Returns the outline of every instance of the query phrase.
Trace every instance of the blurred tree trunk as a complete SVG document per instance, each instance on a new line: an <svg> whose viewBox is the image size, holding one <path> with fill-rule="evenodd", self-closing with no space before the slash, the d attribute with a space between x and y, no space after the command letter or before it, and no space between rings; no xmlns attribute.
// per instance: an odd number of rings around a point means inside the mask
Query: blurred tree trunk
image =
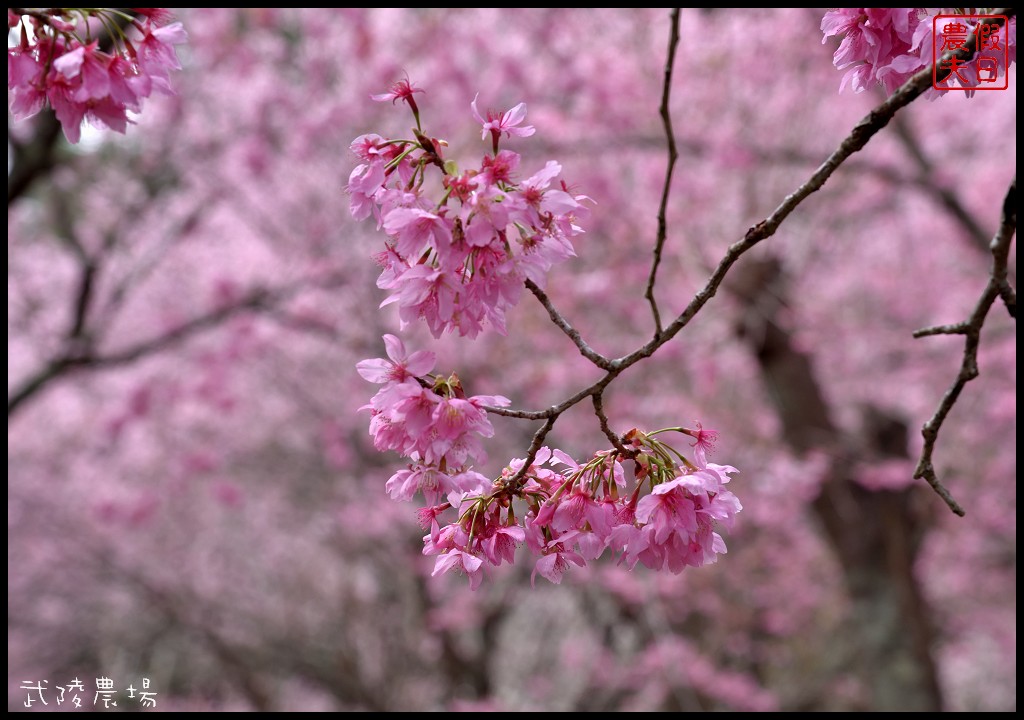
<svg viewBox="0 0 1024 720"><path fill-rule="evenodd" d="M738 269L728 289L741 301L744 310L740 332L754 354L781 421L784 441L799 455L818 449L832 458L821 492L812 506L842 568L852 604L845 638L836 638L835 650L849 655L844 668L861 682L866 708L875 711L936 711L942 709L942 699L931 649L935 638L929 610L913 569L926 527L923 507L928 507L917 486L896 490L871 490L855 482L858 462L907 456L907 424L870 407L864 409L864 429L855 436L845 435L832 421L822 389L814 378L812 357L794 345L790 332L780 319L780 309L785 307L784 279L778 261L771 259L749 263Z"/></svg>

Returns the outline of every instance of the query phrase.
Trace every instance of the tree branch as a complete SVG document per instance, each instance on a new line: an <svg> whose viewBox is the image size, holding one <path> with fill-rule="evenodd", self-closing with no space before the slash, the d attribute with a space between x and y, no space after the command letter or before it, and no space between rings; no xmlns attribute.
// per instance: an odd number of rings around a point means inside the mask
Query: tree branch
<svg viewBox="0 0 1024 720"><path fill-rule="evenodd" d="M1013 178L1003 204L1000 226L990 244L993 260L991 276L969 319L963 323L930 328L914 333L915 337L942 334L965 334L963 358L957 377L943 396L934 414L922 427L924 443L914 475L914 479L925 479L956 515L964 516L965 512L939 480L933 467L933 453L940 429L959 397L966 384L980 375L977 358L981 332L990 309L996 299L1002 297L1011 316L1015 318L1015 295L1007 282L1007 262L1010 246L1016 230L1016 177ZM1006 289L1011 295L1008 300L1002 289Z"/></svg>
<svg viewBox="0 0 1024 720"><path fill-rule="evenodd" d="M547 311L552 322L558 327L569 337L579 350L581 354L599 368L609 370L611 366L611 361L591 348L582 338L579 332L560 314L544 291L533 281L528 279L525 283L526 287L541 303Z"/></svg>
<svg viewBox="0 0 1024 720"><path fill-rule="evenodd" d="M606 415L603 408L603 392L597 392L592 395L592 400L595 414L598 418L600 427L602 431L622 457L635 457L637 450L629 450L625 448L620 437L613 432L610 427L609 420Z"/></svg>
<svg viewBox="0 0 1024 720"><path fill-rule="evenodd" d="M731 245L706 282L680 314L663 331L657 330L649 342L625 356L611 361L602 378L559 403L543 410L533 411L485 406L485 410L496 415L531 420L546 420L545 425L535 434L523 466L506 484L515 485L525 476L545 438L561 414L586 398L599 394L621 373L638 362L650 356L682 330L717 292L728 272L738 259L760 242L774 235L780 225L805 199L820 189L836 170L851 156L865 147L870 140L893 119L896 113L932 87L934 66L928 66L909 78L902 86L859 121L849 134L808 179L784 199L770 215L749 229L743 238ZM961 49L948 52L938 59L939 67L955 58L966 61L973 56L977 46L977 33L972 33ZM992 13L1011 17L1016 13L1014 9L999 9ZM662 197L667 195L672 175L668 172ZM949 70L937 74L936 81L941 83L949 74ZM678 33L677 16L673 15L673 35ZM1015 306L1015 296L1009 294L1008 309ZM669 61L666 74L670 74L672 65ZM992 289L997 297L1000 291ZM954 502L951 507L960 508Z"/></svg>
<svg viewBox="0 0 1024 720"><path fill-rule="evenodd" d="M52 111L48 110L39 116L35 123L35 129L30 139L24 142L15 140L9 130L9 144L12 151L13 161L8 178L8 202L9 208L27 191L34 181L50 170L54 165L54 152L60 136L61 127Z"/></svg>
<svg viewBox="0 0 1024 720"><path fill-rule="evenodd" d="M1001 215L1000 227L990 245L990 249L993 255L992 280L1000 297L1003 301L1009 315L1015 320L1016 296L1015 291L1010 284L1008 277L1008 264L1009 248L1016 229L1016 177L1015 175L1003 204Z"/></svg>
<svg viewBox="0 0 1024 720"><path fill-rule="evenodd" d="M506 488L513 489L518 489L521 485L524 478L529 469L548 434L554 426L557 419L557 415L546 419L544 423L535 433L533 437L522 466L512 477L502 482Z"/></svg>
<svg viewBox="0 0 1024 720"><path fill-rule="evenodd" d="M129 363L181 343L200 332L244 311L264 306L272 294L266 291L257 291L245 299L196 318L155 338L140 342L126 349L107 355L95 355L90 348L69 344L62 353L49 361L39 370L19 385L9 397L8 406L9 419L19 408L26 401L56 380L74 370L92 370Z"/></svg>
<svg viewBox="0 0 1024 720"><path fill-rule="evenodd" d="M95 370L128 364L181 344L204 331L244 312L269 309L293 296L306 285L300 281L274 290L260 289L253 290L244 298L197 317L154 338L142 341L121 350L105 354L96 354L86 347L85 351L71 343L63 352L44 364L42 368L21 383L9 397L8 408L9 420L24 402L58 379L74 370ZM333 280L327 279L324 284L329 286Z"/></svg>
<svg viewBox="0 0 1024 720"><path fill-rule="evenodd" d="M674 168L679 156L676 145L675 136L670 113L671 82L676 53L680 38L679 31L680 8L674 8L671 13L670 22L670 36L659 111L667 141L668 160L658 214L658 230L651 268L644 296L649 301L655 324L655 338L662 333L662 325L660 313L654 294L657 272L660 264L667 233L666 211Z"/></svg>
<svg viewBox="0 0 1024 720"><path fill-rule="evenodd" d="M945 334L967 334L969 330L968 323L964 322L959 323L933 326L921 329L913 332L912 337L917 338Z"/></svg>

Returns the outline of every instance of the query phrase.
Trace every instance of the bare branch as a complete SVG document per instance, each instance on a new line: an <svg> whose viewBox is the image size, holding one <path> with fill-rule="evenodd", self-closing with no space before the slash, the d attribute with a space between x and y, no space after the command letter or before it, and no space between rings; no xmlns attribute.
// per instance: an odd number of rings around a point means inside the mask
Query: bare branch
<svg viewBox="0 0 1024 720"><path fill-rule="evenodd" d="M861 149L892 120L896 113L932 87L933 66L929 66L908 79L901 87L859 121L849 134L804 183L786 197L770 215L749 229L743 238L730 246L708 279L682 312L663 331L659 329L649 342L625 356L611 361L606 368L606 374L596 382L547 409L534 411L485 406L485 410L495 415L530 420L546 420L545 424L535 435L525 464L509 483L517 482L522 479L542 442L561 414L588 397L596 397L621 373L638 362L652 355L686 326L717 292L728 272L738 259L760 242L774 235L780 225L804 200L820 189L836 170ZM954 57L965 60L973 56L977 45L976 35L972 34L960 50L945 53L939 60L940 66ZM567 333L581 351L586 345L567 321L551 308L549 302L546 306L555 323ZM678 13L673 13L673 37L678 33ZM1012 16L1016 12L1011 9L999 9L994 14ZM1008 309L1015 306L1015 298L1008 289L1012 304L1008 303ZM949 75L947 71L938 75L939 83ZM667 78L671 72L671 57L666 70ZM1004 252L1002 278L1006 277ZM671 177L671 163L665 186ZM652 269L652 279L657 266L656 262ZM671 137L671 123L666 125ZM675 46L670 42L670 55ZM648 288L653 289L653 279ZM951 507L960 508L954 502ZM658 246L663 245L663 237Z"/></svg>
<svg viewBox="0 0 1024 720"><path fill-rule="evenodd" d="M912 334L914 338L920 338L930 336L946 334L950 335L965 334L969 331L968 323L962 322L960 323L932 326L915 331Z"/></svg>
<svg viewBox="0 0 1024 720"><path fill-rule="evenodd" d="M606 415L603 408L603 392L596 392L592 397L595 414L598 418L601 430L609 440L614 448L624 457L633 457L637 454L635 450L629 450L625 448L620 437L613 432L610 427L609 420Z"/></svg>
<svg viewBox="0 0 1024 720"><path fill-rule="evenodd" d="M601 369L608 370L611 366L611 361L592 349L582 338L579 332L560 314L544 291L534 282L528 279L525 283L526 286L541 303L547 311L552 322L558 327L569 337L579 350L582 355Z"/></svg>
<svg viewBox="0 0 1024 720"><path fill-rule="evenodd" d="M1002 207L1000 228L990 244L990 249L993 255L992 279L998 293L1011 317L1015 319L1016 297L1015 291L1010 284L1008 278L1008 263L1009 247L1016 229L1016 177L1014 177Z"/></svg>
<svg viewBox="0 0 1024 720"><path fill-rule="evenodd" d="M95 354L90 348L82 349L71 345L19 385L9 397L8 412L10 418L24 402L58 379L73 371L89 371L128 364L182 344L193 337L237 315L250 311L269 310L292 297L308 285L305 281L301 281L272 290L257 289L235 302L223 306L197 317L154 338L142 341L121 350L104 354ZM336 281L332 278L323 280L323 286L329 286Z"/></svg>
<svg viewBox="0 0 1024 720"><path fill-rule="evenodd" d="M54 192L50 200L51 211L58 241L67 248L78 266L77 288L71 299L70 321L65 337L65 342L68 346L67 350L69 354L87 354L91 338L87 326L93 303L97 278L102 268L103 255L101 251L90 255L81 241L73 219L73 207L70 199L64 192Z"/></svg>
<svg viewBox="0 0 1024 720"><path fill-rule="evenodd" d="M179 344L204 330L214 326L239 313L261 307L268 303L273 294L267 291L258 291L240 301L220 308L177 327L158 337L138 343L126 349L107 355L96 355L86 346L71 344L59 355L48 362L39 370L19 385L9 397L8 414L10 418L22 404L54 381L74 370L94 370L106 367L126 364Z"/></svg>
<svg viewBox="0 0 1024 720"><path fill-rule="evenodd" d="M667 234L666 212L673 174L678 157L675 136L670 113L671 82L676 53L680 38L679 31L680 8L674 8L671 13L670 24L670 36L659 111L667 140L668 160L658 215L658 230L651 268L644 296L650 304L655 324L655 338L662 334L662 324L659 310L654 294L657 273L660 263Z"/></svg>
<svg viewBox="0 0 1024 720"><path fill-rule="evenodd" d="M40 391L58 377L67 372L71 363L67 357L61 357L47 363L19 385L17 389L9 397L8 413L10 418L24 402Z"/></svg>
<svg viewBox="0 0 1024 720"><path fill-rule="evenodd" d="M553 427L557 419L557 415L546 419L543 425L538 429L534 435L522 465L520 468L513 476L502 482L503 486L507 489L515 491L519 489L526 474L533 463L548 434Z"/></svg>
<svg viewBox="0 0 1024 720"><path fill-rule="evenodd" d="M964 323L942 327L957 328L956 332L965 336L963 357L958 375L943 396L935 412L922 428L924 443L914 475L915 480L924 478L955 514L963 517L965 512L939 480L933 467L933 453L940 429L958 399L966 384L980 375L977 358L981 332L991 306L1001 295L1000 285L1009 288L1006 278L1009 249L1016 230L1016 178L1014 177L1007 192L1003 205L1000 226L990 244L993 259L992 274L969 319ZM1006 306L1015 319L1015 295ZM942 334L938 332L929 333L920 330L914 337L920 337L924 334Z"/></svg>
<svg viewBox="0 0 1024 720"><path fill-rule="evenodd" d="M761 241L774 235L780 225L806 198L821 188L832 174L851 156L866 146L870 139L889 123L896 113L932 86L932 67L927 67L911 77L905 84L862 119L810 178L792 193L764 220L749 229L743 239L731 245L705 285L695 296L681 314L666 328L664 333L632 353L612 362L616 369L622 369L651 354L680 331L715 294L732 265L745 253ZM947 55L955 55L963 59L972 56L977 39L972 35L962 50ZM939 62L944 62L947 58L943 56Z"/></svg>
<svg viewBox="0 0 1024 720"><path fill-rule="evenodd" d="M55 165L54 154L62 128L51 110L47 110L34 121L35 128L30 139L24 142L15 140L9 131L9 145L12 151L13 162L8 177L8 202L9 208L26 192L36 179L46 174Z"/></svg>

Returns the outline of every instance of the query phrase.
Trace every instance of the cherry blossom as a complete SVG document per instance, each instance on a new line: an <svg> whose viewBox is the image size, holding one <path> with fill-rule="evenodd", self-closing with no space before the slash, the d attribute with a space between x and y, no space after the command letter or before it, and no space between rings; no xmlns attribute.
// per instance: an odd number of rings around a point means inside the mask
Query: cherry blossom
<svg viewBox="0 0 1024 720"><path fill-rule="evenodd" d="M475 338L487 326L504 334L506 312L518 303L524 281L530 280L543 287L550 268L576 255L570 238L584 232L577 222L587 214L582 202L590 199L550 185L561 172L561 164L550 160L543 169L521 182L517 177L521 159L518 153L497 149L497 139L502 132L526 138L534 133L534 127L520 127L527 111L522 103L506 113L489 113L489 120L480 119L474 99L471 108L495 139L495 154L482 157L479 168L461 173L439 155L445 142L427 137L420 130L418 108L412 101L413 92L424 92L405 79L374 100L408 100L416 116L415 140L389 140L375 133L360 135L349 147L362 162L351 171L347 187L353 218L364 219L374 215L387 237L385 250L378 257L383 267L377 286L391 292L381 305L396 304L403 327L423 320L436 338L448 331ZM423 182L428 172L440 172L443 194L434 200L427 197Z"/></svg>
<svg viewBox="0 0 1024 720"><path fill-rule="evenodd" d="M389 359L368 359L356 365L363 378L382 386L366 408L371 411L370 431L378 450L395 450L413 461L388 479L385 490L392 499L407 501L420 494L426 504L416 514L429 535L424 537L424 555L438 555L433 575L455 570L469 575L472 590L482 584L483 568L515 562L516 548L524 543L537 558L531 582L539 575L558 585L572 565L583 567L609 549L631 568L639 562L649 568L679 573L686 567L713 563L727 548L715 525L730 528L742 507L735 495L723 488L736 468L707 462L706 452L713 448L714 431L677 427L646 433L634 429L624 435L622 449L603 450L581 464L561 449L541 447L528 469L522 460L514 459L493 483L473 466L487 460L482 440L495 435L485 408L508 406L507 397L490 395L467 396L456 374L446 377L429 374L435 364L434 355L420 350L409 354L399 337L384 335ZM669 431L694 438L695 462L691 462L659 437ZM632 492L625 495L626 479L623 463L633 463L636 483ZM441 528L440 517L453 511L455 519Z"/></svg>
<svg viewBox="0 0 1024 720"><path fill-rule="evenodd" d="M962 10L950 9L925 10L917 8L842 8L825 13L821 23L824 44L832 36L842 36L842 41L834 56L834 64L837 69L846 70L840 86L840 92L849 85L858 94L877 81L889 93L893 92L915 73L932 64L933 59L948 49L959 47L956 43L951 46L944 42L935 47L934 24L939 26L940 38L946 36L947 28L955 28L956 36L966 40L969 33L974 33L979 23ZM979 84L978 59L981 54L977 54L966 62L957 61L941 68L950 70L948 81L964 87L970 98ZM1015 17L1010 17L1008 28L1000 32L1000 42L1007 45L1009 62L1015 62ZM933 99L948 90L934 89L927 94ZM962 20L954 17L936 19L937 15L962 16ZM1007 72L1000 59L999 74Z"/></svg>
<svg viewBox="0 0 1024 720"><path fill-rule="evenodd" d="M102 18L112 26L128 17L113 9L89 9L73 13L64 9L52 9L24 17L14 16L9 9L9 27L22 26L21 42L8 48L10 109L15 119L22 120L37 114L47 103L52 107L69 142L76 143L80 140L82 120L87 120L98 127L110 129L123 134L131 122L127 112L140 112L143 100L155 92L173 95L168 72L181 69L174 46L187 42L187 35L181 23L165 24L169 16L166 9L145 9L136 13L144 19L131 19L131 26L142 36L133 41L123 33L113 41L113 51L101 50L99 41L81 42L75 23L86 17ZM26 28L30 22L34 38L30 41Z"/></svg>
<svg viewBox="0 0 1024 720"><path fill-rule="evenodd" d="M529 137L535 133L535 128L531 126L517 127L525 121L527 107L525 103L519 103L510 110L503 112L488 110L485 118L480 113L477 107L478 94L471 103L474 118L482 124L481 139L485 139L489 133L491 135L493 152L497 156L500 137L503 132L506 136Z"/></svg>

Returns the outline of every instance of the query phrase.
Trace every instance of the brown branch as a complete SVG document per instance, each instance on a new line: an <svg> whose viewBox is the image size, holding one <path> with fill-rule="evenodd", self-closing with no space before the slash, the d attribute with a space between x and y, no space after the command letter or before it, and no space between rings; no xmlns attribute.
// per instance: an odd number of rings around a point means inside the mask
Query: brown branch
<svg viewBox="0 0 1024 720"><path fill-rule="evenodd" d="M965 334L963 357L960 369L953 383L944 394L935 412L922 428L924 443L914 475L914 479L925 479L956 515L964 516L965 512L939 480L933 467L933 453L940 429L958 399L966 384L980 375L977 358L981 332L990 309L996 300L1002 296L1001 287L1009 288L1007 277L1007 260L1012 240L1016 230L1016 180L1015 176L1007 191L1002 210L1000 226L990 244L993 260L991 276L967 322L927 329L916 333L915 337L939 334ZM1015 319L1015 294L1010 301L1004 300L1011 315Z"/></svg>
<svg viewBox="0 0 1024 720"><path fill-rule="evenodd" d="M611 369L611 361L591 348L582 338L579 332L560 314L544 291L533 281L528 279L525 283L526 287L541 303L547 311L552 322L558 327L569 337L579 350L582 355L598 367L605 370Z"/></svg>
<svg viewBox="0 0 1024 720"><path fill-rule="evenodd" d="M502 485L506 488L514 492L519 490L530 467L533 463L539 450L543 445L544 441L556 422L558 416L554 416L546 419L544 423L535 433L532 439L521 467L512 477L502 481ZM493 412L494 408L484 408Z"/></svg>
<svg viewBox="0 0 1024 720"><path fill-rule="evenodd" d="M544 439L562 413L583 400L601 393L619 374L638 362L652 355L686 326L717 292L724 279L737 260L760 242L773 236L784 220L808 197L820 189L836 170L851 156L865 147L870 140L891 121L898 111L912 102L932 87L934 66L928 66L914 75L857 123L849 134L808 179L784 199L770 215L749 229L743 238L730 246L708 279L682 312L662 331L657 331L649 342L625 356L611 361L603 377L557 404L542 410L533 411L485 406L486 411L497 415L530 420L546 420L545 424L535 435L523 466L507 483L512 486L524 477ZM964 61L973 56L977 45L977 36L973 32L960 50L945 53L938 61L940 66L954 57ZM1016 12L1011 9L999 9L994 14L1012 16ZM948 71L937 75L937 82L941 82L949 75ZM666 184L672 179L668 174Z"/></svg>
<svg viewBox="0 0 1024 720"><path fill-rule="evenodd" d="M933 326L921 329L913 332L912 337L917 338L945 334L967 334L969 330L968 323L964 322L959 323Z"/></svg>
<svg viewBox="0 0 1024 720"><path fill-rule="evenodd" d="M78 266L79 272L76 290L72 298L71 315L68 329L65 335L65 342L69 347L68 352L76 354L87 353L91 339L87 326L93 303L98 276L102 269L103 254L102 250L90 255L81 241L74 224L71 198L63 192L55 192L50 199L51 210L58 242L67 248Z"/></svg>
<svg viewBox="0 0 1024 720"><path fill-rule="evenodd" d="M142 341L121 350L105 354L96 354L90 349L69 345L63 352L44 364L42 368L21 383L9 397L8 409L9 419L24 402L58 379L73 371L90 371L128 364L179 345L206 330L216 326L234 316L245 312L268 309L294 295L303 287L303 283L296 283L275 290L257 289L242 299L195 318L154 338Z"/></svg>
<svg viewBox="0 0 1024 720"><path fill-rule="evenodd" d="M609 420L604 411L603 406L603 392L597 392L592 396L592 400L595 414L597 416L601 430L622 457L635 457L638 451L625 448L620 437L611 430Z"/></svg>
<svg viewBox="0 0 1024 720"><path fill-rule="evenodd" d="M992 281L1011 318L1016 319L1016 294L1008 279L1008 265L1009 247L1016 228L1016 175L1014 177L1002 207L1000 228L990 245L990 249L993 255Z"/></svg>
<svg viewBox="0 0 1024 720"><path fill-rule="evenodd" d="M873 160L852 158L843 164L843 172L876 178L899 188L911 188L934 203L951 217L964 231L964 238L972 249L987 254L990 237L973 214L962 204L956 194L939 183L935 171L914 170L906 171ZM661 150L662 136L638 135L609 138L591 138L568 144L544 145L549 151L566 150L584 155L595 153L613 143L646 151ZM798 147L767 148L744 146L757 160L771 165L790 165L794 166L817 165L821 157ZM682 159L691 158L705 161L711 154L708 147L698 141L678 137L676 141ZM933 167L931 161L926 158L929 168Z"/></svg>
<svg viewBox="0 0 1024 720"><path fill-rule="evenodd" d="M679 156L676 145L675 136L670 113L671 82L676 53L680 38L679 31L680 8L673 8L670 19L670 36L659 111L667 141L668 160L659 208L657 237L653 253L653 259L644 296L650 305L655 325L655 338L662 334L662 323L659 309L654 294L657 272L660 264L667 233L667 222L666 218L667 206L674 169Z"/></svg>
<svg viewBox="0 0 1024 720"><path fill-rule="evenodd" d="M48 172L55 165L54 154L61 131L60 124L51 110L46 110L35 121L35 128L30 139L24 142L16 140L9 131L9 145L12 151L13 161L8 178L8 201L9 207L25 194L33 183Z"/></svg>

